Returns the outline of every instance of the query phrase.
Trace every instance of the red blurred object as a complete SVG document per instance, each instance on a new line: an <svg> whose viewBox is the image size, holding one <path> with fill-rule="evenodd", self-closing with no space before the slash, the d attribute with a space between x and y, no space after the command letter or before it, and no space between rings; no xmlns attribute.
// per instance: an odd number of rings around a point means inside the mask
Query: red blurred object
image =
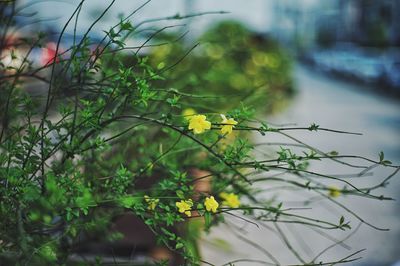
<svg viewBox="0 0 400 266"><path fill-rule="evenodd" d="M59 46L58 55L58 57L56 53L57 47L56 43L52 42L48 42L45 48L42 48L42 51L41 60L40 60L42 65L45 66L52 64L54 61L55 59L55 62L59 62L59 55L64 52L63 51Z"/></svg>

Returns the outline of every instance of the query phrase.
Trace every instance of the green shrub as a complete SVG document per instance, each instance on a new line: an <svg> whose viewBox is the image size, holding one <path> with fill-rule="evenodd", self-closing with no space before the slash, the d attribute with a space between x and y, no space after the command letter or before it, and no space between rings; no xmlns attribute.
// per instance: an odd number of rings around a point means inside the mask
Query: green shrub
<svg viewBox="0 0 400 266"><path fill-rule="evenodd" d="M93 41L88 37L91 29L62 54L58 48L58 56L44 67L35 67L29 60L30 49L25 53L19 66L0 64L1 122L0 147L0 263L8 265L64 265L71 262L83 238L111 243L122 236L111 230L115 217L127 213L132 214L146 224L162 245L181 255L185 265L198 265L201 261L195 243L199 236L199 230L208 231L211 227L224 222L224 214L243 215L249 223L294 223L326 230L332 229L347 230L351 227L347 218L341 217L333 222L321 217L317 218L299 214L273 198L266 200L256 186L261 182L276 182L318 195L337 205L335 197L343 195L383 200L390 198L375 195L375 190L386 185L399 169L384 158L383 152L378 160L322 152L295 139L288 134L291 130L332 131L315 125L303 128L275 127L252 119L254 112L225 92L231 89L236 92L249 91L256 79L244 77L247 86L229 86L229 79L218 79L219 75L239 75L238 64L232 58L224 62L229 71L223 68L210 72L211 77L201 72L195 75L202 79L193 85L190 92L184 91L188 78L183 73L196 72L197 68L187 62L163 73L151 67L144 58L134 55L131 63L127 64L125 40L143 28L141 23L133 27L127 18L108 30L93 53L90 49ZM330 160L344 164L347 157L356 158L371 165L352 165L362 172L376 166L387 167L395 172L373 186L358 188L347 179L311 171L308 167L310 161ZM255 132L263 135L278 134L297 142L301 147L299 153L284 145L270 157L256 157L254 145L244 135L236 132ZM257 45L246 41L228 39L234 44L230 51L236 53L245 52L241 60L246 61L246 53L253 50L257 59ZM215 83L216 87L207 91L227 97L228 105L215 98L209 98L194 89L210 86ZM271 83L267 89L286 87L288 71ZM40 95L31 95L27 91L34 81L41 81ZM42 34L26 41L25 45L32 48L38 46L43 38ZM71 16L65 27L78 20L83 1ZM377 228L342 205L344 210L364 224ZM182 115L182 110L192 107L202 114ZM182 77L182 84L171 90L168 80L174 85ZM335 262L351 261L354 256L348 256ZM183 223L195 218L200 225ZM229 23L231 31L244 30ZM14 10L16 2L8 2L9 7ZM1 53L13 53L2 46ZM341 185L332 189L332 182L336 182ZM95 261L100 265L102 253ZM218 46L207 46L203 52ZM62 42L63 30L57 43ZM4 32L12 30L3 25ZM209 108L217 111L204 113ZM307 265L319 263L311 260ZM272 255L269 261L276 262Z"/></svg>
<svg viewBox="0 0 400 266"><path fill-rule="evenodd" d="M180 40L178 35L166 35L157 37L161 41L170 41L170 45L157 46L152 49L149 55L151 65L156 68L162 70L180 60L179 65L163 72L169 78L154 84L191 94L215 97L212 101L214 105L202 105L194 99L189 100L196 108L206 112L224 112L235 108L240 100L248 106L254 106L258 112L271 112L281 108L288 100L293 92L293 87L291 75L291 60L287 53L273 40L252 32L237 22L231 21L225 21L214 26L199 38L199 46L182 59L182 54L186 54L188 49L184 43Z"/></svg>

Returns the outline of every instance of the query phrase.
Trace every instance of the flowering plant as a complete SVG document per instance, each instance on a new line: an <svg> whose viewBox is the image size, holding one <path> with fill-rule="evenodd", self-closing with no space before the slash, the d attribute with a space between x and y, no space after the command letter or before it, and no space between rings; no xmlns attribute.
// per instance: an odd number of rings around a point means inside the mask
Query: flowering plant
<svg viewBox="0 0 400 266"><path fill-rule="evenodd" d="M81 39L75 38L73 46L61 52L60 46L67 27L78 21L83 0L71 15L58 38L53 61L36 68L29 58L30 51L44 39L41 34L26 43L30 48L20 60L21 66L0 64L1 109L0 160L0 220L0 262L7 264L36 265L70 264L87 249L86 241L113 243L126 237L111 230L121 223L114 218L129 214L140 220L154 235L158 243L179 255L181 265L196 265L203 261L192 241L198 237L196 231L185 231L185 222L198 219L204 223L199 229L206 231L218 224L223 224L227 215L238 217L252 224L281 223L294 223L320 229L332 229L346 230L352 227L344 215L333 221L303 215L271 198L265 198L255 184L276 182L316 194L341 207L360 222L379 229L336 201L335 197L343 195L385 200L390 198L374 194L375 190L386 185L399 169L384 158L383 152L377 161L358 156L351 156L372 165L353 165L344 160L350 156L324 152L305 144L286 132L296 130L319 131L333 131L314 124L308 127L279 127L254 119L254 111L237 101L231 110L222 112L211 99L176 89L154 86L153 82L169 78L162 70L154 70L139 53L147 42L138 47L128 48L124 42L143 28L147 21L132 26L128 16L107 31L100 43L93 43L89 34L96 22L105 15L112 4L96 19ZM374 186L360 188L343 178L312 171L308 168L311 161L328 160L362 169L360 176L374 166L386 167L395 171ZM264 135L279 134L300 144L300 153L292 150L289 145L283 145L271 155L260 157L254 144L243 131ZM37 81L43 93L34 98L25 88ZM197 114L192 104L194 100L209 106L210 112ZM302 264L313 265L316 259L308 261L296 256ZM279 264L273 255L267 252L268 262ZM328 263L352 261L352 256ZM104 254L98 254L94 262L100 264ZM15 11L15 1L10 1L8 7ZM129 49L134 50L134 55L121 52ZM154 262L165 266L165 261L161 259ZM333 189L331 181L341 184ZM184 19L175 15L166 19ZM64 56L67 50L71 53L68 59ZM289 246L288 252L297 253ZM179 263L169 258L174 266Z"/></svg>

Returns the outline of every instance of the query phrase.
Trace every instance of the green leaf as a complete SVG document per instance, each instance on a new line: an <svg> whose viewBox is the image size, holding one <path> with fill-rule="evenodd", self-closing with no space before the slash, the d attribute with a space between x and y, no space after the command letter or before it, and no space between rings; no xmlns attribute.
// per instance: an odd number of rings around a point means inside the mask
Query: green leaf
<svg viewBox="0 0 400 266"><path fill-rule="evenodd" d="M339 153L336 151L330 151L328 154L332 156L337 156Z"/></svg>
<svg viewBox="0 0 400 266"><path fill-rule="evenodd" d="M44 215L43 218L44 223L46 224L50 224L52 220L51 216L47 215Z"/></svg>
<svg viewBox="0 0 400 266"><path fill-rule="evenodd" d="M57 256L54 250L50 245L46 245L40 249L40 255L44 258L49 261L53 261L57 260Z"/></svg>
<svg viewBox="0 0 400 266"><path fill-rule="evenodd" d="M176 194L180 199L185 199L185 196L183 191L179 190L178 191L177 189Z"/></svg>
<svg viewBox="0 0 400 266"><path fill-rule="evenodd" d="M312 123L308 128L308 130L313 131L317 131L319 127L320 126L314 123Z"/></svg>
<svg viewBox="0 0 400 266"><path fill-rule="evenodd" d="M134 196L126 195L128 196L124 196L118 199L118 202L122 207L127 208L131 208L141 200L137 197L132 197Z"/></svg>
<svg viewBox="0 0 400 266"><path fill-rule="evenodd" d="M184 247L184 244L180 242L176 244L175 249L179 249Z"/></svg>
<svg viewBox="0 0 400 266"><path fill-rule="evenodd" d="M40 218L40 213L36 211L34 211L30 213L29 212L28 216L31 221L38 221Z"/></svg>
<svg viewBox="0 0 400 266"><path fill-rule="evenodd" d="M175 219L173 215L169 212L167 212L166 215L165 219L166 221L167 226L171 226L174 225Z"/></svg>
<svg viewBox="0 0 400 266"><path fill-rule="evenodd" d="M207 231L210 228L212 219L212 216L210 212L205 212L204 215L205 223L205 227Z"/></svg>
<svg viewBox="0 0 400 266"><path fill-rule="evenodd" d="M133 28L132 24L128 21L126 22L121 22L120 26L121 30L132 30Z"/></svg>
<svg viewBox="0 0 400 266"><path fill-rule="evenodd" d="M69 232L71 235L71 236L75 237L77 234L77 230L75 226L70 226L69 228Z"/></svg>
<svg viewBox="0 0 400 266"><path fill-rule="evenodd" d="M27 202L37 200L40 196L40 191L39 187L35 186L28 186L30 187L25 187L24 190L23 196L24 200L29 201Z"/></svg>
<svg viewBox="0 0 400 266"><path fill-rule="evenodd" d="M196 207L197 211L198 211L199 215L202 215L206 212L203 204L202 203L198 203Z"/></svg>
<svg viewBox="0 0 400 266"><path fill-rule="evenodd" d="M56 192L57 190L57 186L58 188L56 181L55 182L55 177L51 174L50 173L47 177L47 178L45 182L45 186L47 191L51 193Z"/></svg>
<svg viewBox="0 0 400 266"><path fill-rule="evenodd" d="M91 193L90 193L89 189L85 189L82 196L76 198L75 202L76 206L82 209L87 209L88 207L92 207L97 206L97 205L93 198Z"/></svg>
<svg viewBox="0 0 400 266"><path fill-rule="evenodd" d="M382 162L384 161L384 154L382 150L379 154L379 161Z"/></svg>

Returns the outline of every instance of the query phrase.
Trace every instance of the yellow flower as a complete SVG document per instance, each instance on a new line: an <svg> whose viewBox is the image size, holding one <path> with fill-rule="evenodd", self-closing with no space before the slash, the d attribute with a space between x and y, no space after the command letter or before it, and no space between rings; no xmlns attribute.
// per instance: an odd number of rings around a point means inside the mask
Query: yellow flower
<svg viewBox="0 0 400 266"><path fill-rule="evenodd" d="M176 207L177 207L179 212L181 213L185 213L189 218L191 215L191 209L193 205L193 203L191 199L187 200L181 200L180 202L176 202Z"/></svg>
<svg viewBox="0 0 400 266"><path fill-rule="evenodd" d="M187 108L183 110L182 115L183 115L185 119L189 121L195 114L196 116L196 111L194 109L190 108Z"/></svg>
<svg viewBox="0 0 400 266"><path fill-rule="evenodd" d="M159 199L153 198L148 197L150 196L145 195L144 198L146 202L148 205L148 210L154 210L156 207L159 201Z"/></svg>
<svg viewBox="0 0 400 266"><path fill-rule="evenodd" d="M206 120L206 116L204 115L194 115L190 118L189 123L189 130L193 129L194 134L200 134L207 130L211 128L211 124L210 122Z"/></svg>
<svg viewBox="0 0 400 266"><path fill-rule="evenodd" d="M222 122L220 123L224 124L221 128L221 133L224 134L228 134L232 133L233 126L234 127L238 122L236 121L232 118L227 119L225 116L226 115L221 114L222 120Z"/></svg>
<svg viewBox="0 0 400 266"><path fill-rule="evenodd" d="M329 196L330 196L334 198L338 197L342 194L340 190L337 187L331 186L329 188Z"/></svg>
<svg viewBox="0 0 400 266"><path fill-rule="evenodd" d="M206 198L204 204L206 208L206 210L210 212L211 210L214 214L216 212L218 207L219 207L219 203L215 200L213 196L211 196Z"/></svg>
<svg viewBox="0 0 400 266"><path fill-rule="evenodd" d="M236 208L240 206L240 202L238 196L236 194L232 193L229 193L223 192L218 195L225 200L222 203L222 204L232 208Z"/></svg>

